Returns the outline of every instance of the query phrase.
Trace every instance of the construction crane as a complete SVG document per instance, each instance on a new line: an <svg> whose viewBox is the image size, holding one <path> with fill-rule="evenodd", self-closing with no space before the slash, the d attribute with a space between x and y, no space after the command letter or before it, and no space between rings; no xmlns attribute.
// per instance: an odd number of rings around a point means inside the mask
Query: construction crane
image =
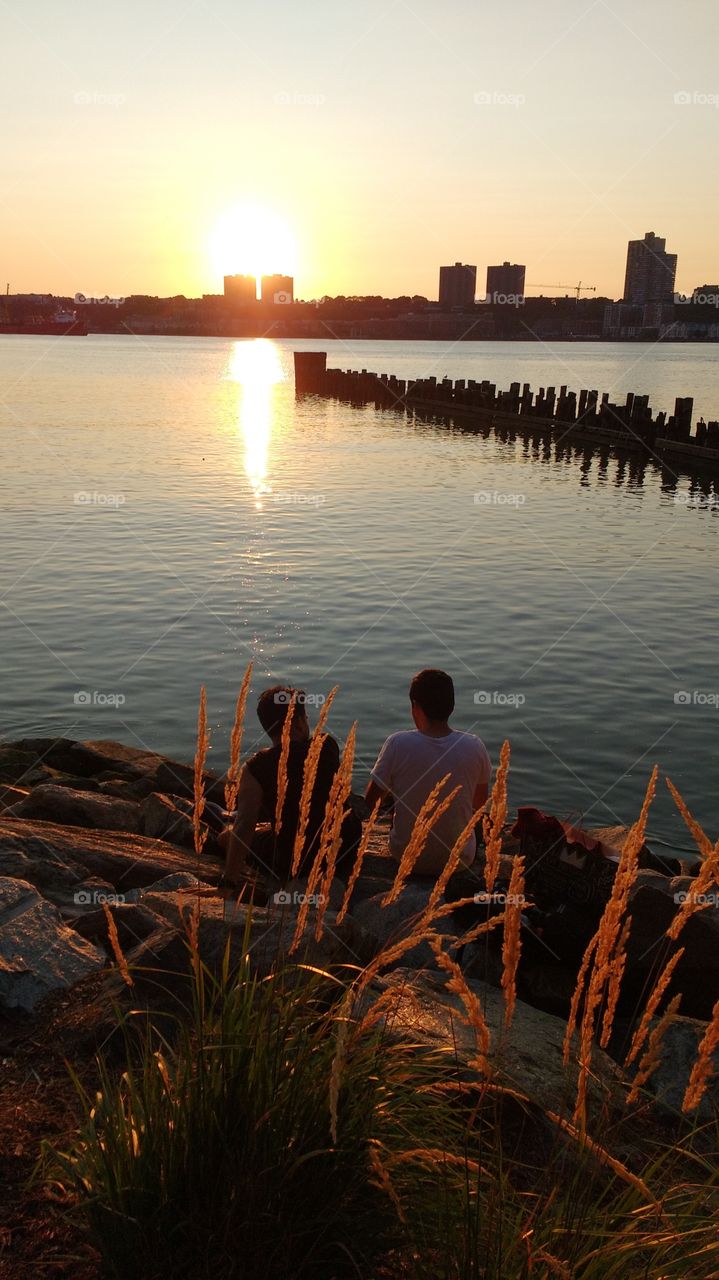
<svg viewBox="0 0 719 1280"><path fill-rule="evenodd" d="M596 286L583 286L580 280L576 285L572 285L563 283L539 284L529 285L525 287L530 288L563 288L570 289L575 292L576 300L579 300L581 292L596 292Z"/></svg>

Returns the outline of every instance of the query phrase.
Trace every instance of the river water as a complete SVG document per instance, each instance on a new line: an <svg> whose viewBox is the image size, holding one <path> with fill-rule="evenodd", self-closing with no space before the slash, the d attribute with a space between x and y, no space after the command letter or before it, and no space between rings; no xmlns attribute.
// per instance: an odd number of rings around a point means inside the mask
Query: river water
<svg viewBox="0 0 719 1280"><path fill-rule="evenodd" d="M513 743L511 803L539 805L598 826L634 818L654 761L678 784L700 819L715 833L719 710L716 608L719 497L683 474L602 453L581 457L376 410L293 396L292 350L328 348L330 365L410 376L489 378L506 388L513 382L649 394L653 408L671 410L676 395L695 395L695 416L719 417L719 379L716 346L573 344L286 342L128 337L0 338L0 626L2 738L56 732L82 738L116 737L185 758L192 756L198 691L206 683L213 734L212 763L222 767L238 684L249 658L255 662L254 692L280 679L300 682L317 705L339 683L332 723L340 738L359 720L356 786L362 786L385 733L408 726L407 680L421 666L442 666L454 675L457 691L456 725L481 733L495 759L505 736ZM662 781L650 828L669 841L686 842ZM245 745L260 745L253 720Z"/></svg>

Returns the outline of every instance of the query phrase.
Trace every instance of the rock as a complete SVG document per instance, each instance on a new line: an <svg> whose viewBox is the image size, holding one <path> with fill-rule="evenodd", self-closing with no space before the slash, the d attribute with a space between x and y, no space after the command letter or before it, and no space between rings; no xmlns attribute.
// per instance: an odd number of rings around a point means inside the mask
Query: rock
<svg viewBox="0 0 719 1280"><path fill-rule="evenodd" d="M410 880L393 903L384 906L382 902L383 894L378 894L352 905L352 917L364 932L374 955L398 942L409 934L429 902L433 886L429 882L419 883ZM416 968L435 965L434 953L427 941L417 944L398 958L397 963L405 967ZM440 918L433 927L442 936L458 937L462 931L451 914Z"/></svg>
<svg viewBox="0 0 719 1280"><path fill-rule="evenodd" d="M205 882L199 880L194 874L187 872L177 872L166 876L146 887L132 890L125 895L125 902L130 903L140 903L145 895L151 893L164 894L181 890L197 890L198 888L207 890L210 886Z"/></svg>
<svg viewBox="0 0 719 1280"><path fill-rule="evenodd" d="M62 826L54 823L14 819L0 814L0 875L14 875L22 866L24 878L39 888L45 897L74 914L79 914L73 901L73 891L89 878L98 877L119 892L145 887L167 875L178 871L194 873L197 867L196 857L174 845L122 832L109 832ZM208 856L202 860L210 877L220 874L220 865Z"/></svg>
<svg viewBox="0 0 719 1280"><path fill-rule="evenodd" d="M139 806L135 803L54 784L44 784L36 787L14 811L16 817L52 822L68 826L88 827L97 830L109 830L135 832L141 831L141 816Z"/></svg>
<svg viewBox="0 0 719 1280"><path fill-rule="evenodd" d="M680 1113L684 1095L707 1023L680 1015L670 1023L665 1032L660 1047L660 1060L646 1085L655 1094L657 1106L663 1110L674 1114ZM719 1048L713 1056L714 1073L698 1109L689 1113L689 1119L696 1117L701 1121L719 1118Z"/></svg>
<svg viewBox="0 0 719 1280"><path fill-rule="evenodd" d="M162 927L162 919L142 905L118 902L107 904L116 927L120 946L125 953L129 951ZM87 940L101 946L110 955L111 949L107 916L101 906L77 918L73 923L74 930Z"/></svg>
<svg viewBox="0 0 719 1280"><path fill-rule="evenodd" d="M14 806L22 802L29 793L27 790L11 785L0 785L0 813L6 812Z"/></svg>
<svg viewBox="0 0 719 1280"><path fill-rule="evenodd" d="M39 1000L52 991L70 987L104 965L106 958L104 952L87 941L64 924L57 909L41 897L30 883L0 876L0 1005L6 1008L17 1008L31 1012Z"/></svg>
<svg viewBox="0 0 719 1280"><path fill-rule="evenodd" d="M681 904L682 895L690 891L695 883L691 877L679 877L669 880L656 874L650 882L648 873L643 871L630 896L631 925L627 949L627 967L624 985L638 992L657 978L660 969L677 947L684 947L684 953L675 970L668 992L668 998L678 992L682 992L681 1013L687 1016L708 1020L719 995L719 911L714 905L698 911L685 923L676 944L666 938L665 933Z"/></svg>
<svg viewBox="0 0 719 1280"><path fill-rule="evenodd" d="M503 1081L555 1113L570 1112L576 1088L576 1066L573 1061L565 1069L563 1062L564 1021L518 1000L510 1030L504 1028L505 1005L502 994L493 987L475 980L467 980L471 991L479 998L491 1038L489 1060ZM461 1068L477 1053L474 1030L463 1021L464 1007L459 997L449 992L442 975L399 968L375 981L358 1002L354 1015L363 1016L379 997L390 990L393 995L380 1023L384 1032L393 1039L456 1053ZM589 1093L590 1108L618 1094L621 1073L606 1053L596 1047L593 1054Z"/></svg>
<svg viewBox="0 0 719 1280"><path fill-rule="evenodd" d="M141 801L147 798L155 789L155 779L153 774L135 779L116 779L98 780L98 789L102 794L132 801Z"/></svg>
<svg viewBox="0 0 719 1280"><path fill-rule="evenodd" d="M162 759L157 769L155 790L173 796L178 796L190 799L194 798L194 770L192 766L168 760ZM217 779L214 773L207 771L203 774L206 791L206 798L224 804L224 792L222 781Z"/></svg>
<svg viewBox="0 0 719 1280"><path fill-rule="evenodd" d="M7 745L42 761L48 766L68 774L75 774L85 777L95 777L104 771L114 776L139 777L155 771L163 759L159 754L113 741L103 740L81 742L63 738L31 738ZM0 765L3 758L0 752Z"/></svg>
<svg viewBox="0 0 719 1280"><path fill-rule="evenodd" d="M191 802L177 797L173 800L170 796L159 793L152 793L141 804L141 828L144 835L151 838L167 839L186 848L194 849L194 831L191 813L192 806Z"/></svg>

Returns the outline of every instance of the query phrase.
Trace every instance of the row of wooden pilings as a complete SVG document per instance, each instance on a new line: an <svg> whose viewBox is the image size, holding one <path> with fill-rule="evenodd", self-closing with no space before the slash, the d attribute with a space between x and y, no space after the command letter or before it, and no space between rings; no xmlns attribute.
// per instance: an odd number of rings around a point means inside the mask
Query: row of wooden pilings
<svg viewBox="0 0 719 1280"><path fill-rule="evenodd" d="M519 424L556 424L569 431L574 427L604 438L615 435L634 444L653 449L657 444L699 446L706 450L719 450L719 422L700 423L692 435L693 398L676 398L674 413L668 417L663 411L653 416L647 395L628 394L623 404L611 402L608 392L600 395L596 389L581 390L578 395L565 386L541 388L535 395L528 383L513 382L508 391L499 390L491 381L437 379L433 377L410 381L366 370L348 371L326 368L326 352L295 352L295 386L298 394L316 394L337 399L358 406L373 404L378 408L421 408L442 415L473 416L482 421L492 420L498 425L514 420Z"/></svg>

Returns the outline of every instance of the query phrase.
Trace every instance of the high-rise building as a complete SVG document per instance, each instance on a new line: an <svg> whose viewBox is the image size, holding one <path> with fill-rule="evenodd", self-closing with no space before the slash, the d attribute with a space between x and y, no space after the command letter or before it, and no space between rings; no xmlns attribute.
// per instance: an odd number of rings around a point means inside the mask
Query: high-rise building
<svg viewBox="0 0 719 1280"><path fill-rule="evenodd" d="M648 231L643 240L630 241L628 245L623 301L636 306L654 302L669 302L673 300L678 255L665 253L666 240Z"/></svg>
<svg viewBox="0 0 719 1280"><path fill-rule="evenodd" d="M453 266L440 266L439 285L439 306L445 309L460 308L472 308L475 300L477 267L456 262Z"/></svg>
<svg viewBox="0 0 719 1280"><path fill-rule="evenodd" d="M524 296L526 266L518 264L511 264L506 260L502 265L488 266L487 275L486 293L489 301L495 301L508 298L516 299Z"/></svg>
<svg viewBox="0 0 719 1280"><path fill-rule="evenodd" d="M294 282L292 277L281 275L262 276L261 285L261 298L263 303L278 304L291 304L293 300L293 290Z"/></svg>
<svg viewBox="0 0 719 1280"><path fill-rule="evenodd" d="M256 277L249 275L226 275L224 279L224 296L226 300L236 306L247 306L256 303Z"/></svg>

